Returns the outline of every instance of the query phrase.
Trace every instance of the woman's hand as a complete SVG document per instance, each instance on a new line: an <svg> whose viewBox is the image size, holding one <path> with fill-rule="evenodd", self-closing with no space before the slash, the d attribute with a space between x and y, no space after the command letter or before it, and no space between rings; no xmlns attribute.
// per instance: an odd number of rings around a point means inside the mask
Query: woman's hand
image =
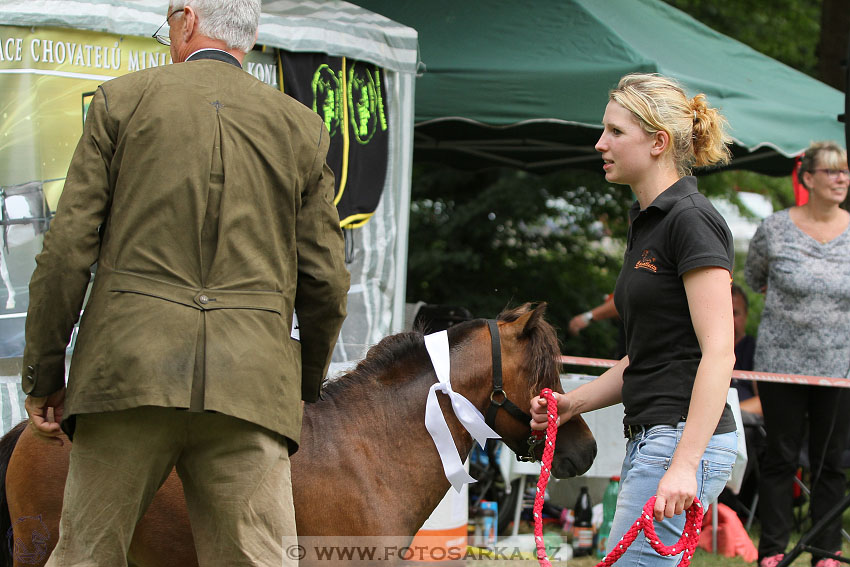
<svg viewBox="0 0 850 567"><path fill-rule="evenodd" d="M531 404L531 414L532 418L531 425L532 429L537 430L546 430L548 425L547 408L547 400L543 396L539 396L532 399ZM572 405L568 397L564 394L553 392L557 405L558 418L557 423L558 425L569 420L573 416Z"/></svg>
<svg viewBox="0 0 850 567"><path fill-rule="evenodd" d="M680 514L691 506L696 496L697 488L696 471L685 465L678 465L673 461L659 483L657 491L654 512L655 521L661 521L664 517L671 518L675 515Z"/></svg>

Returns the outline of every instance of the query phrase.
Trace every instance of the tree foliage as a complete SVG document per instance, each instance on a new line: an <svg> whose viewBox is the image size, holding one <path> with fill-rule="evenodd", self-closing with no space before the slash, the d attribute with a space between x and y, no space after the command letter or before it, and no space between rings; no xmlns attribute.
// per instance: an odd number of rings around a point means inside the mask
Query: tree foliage
<svg viewBox="0 0 850 567"><path fill-rule="evenodd" d="M821 0L737 0L733 2L718 2L714 0L663 0L667 3L687 13L704 24L800 71L817 78L817 49L820 32Z"/></svg>
<svg viewBox="0 0 850 567"><path fill-rule="evenodd" d="M840 90L845 90L845 63L850 35L850 13L846 0L737 0L733 2L717 2L713 0L663 0L669 4L680 9L716 30L742 42L765 54Z"/></svg>
<svg viewBox="0 0 850 567"><path fill-rule="evenodd" d="M548 319L563 331L577 308L586 309L599 303L613 287L622 257L622 244L626 231L627 209L631 201L628 187L608 185L599 174L569 171L543 176L510 169L463 172L440 166L419 165L415 168L411 217L407 292L408 300L466 307L476 316L493 317L503 308L527 301L548 301ZM568 345L597 356L612 356L617 335L608 326L583 334Z"/></svg>

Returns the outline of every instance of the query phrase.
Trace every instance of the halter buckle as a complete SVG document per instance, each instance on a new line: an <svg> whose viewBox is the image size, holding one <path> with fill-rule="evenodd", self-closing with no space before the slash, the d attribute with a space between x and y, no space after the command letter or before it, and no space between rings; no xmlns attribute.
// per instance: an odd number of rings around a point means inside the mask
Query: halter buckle
<svg viewBox="0 0 850 567"><path fill-rule="evenodd" d="M527 439L528 450L527 451L527 455L522 455L517 454L516 457L517 461L524 462L535 462L539 460L534 457L534 450L539 444L543 442L544 437L539 436L532 434Z"/></svg>

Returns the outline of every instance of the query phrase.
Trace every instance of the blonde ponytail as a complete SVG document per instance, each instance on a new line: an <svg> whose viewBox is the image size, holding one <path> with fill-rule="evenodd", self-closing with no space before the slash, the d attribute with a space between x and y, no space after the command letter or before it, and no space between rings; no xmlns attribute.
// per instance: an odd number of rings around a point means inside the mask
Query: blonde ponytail
<svg viewBox="0 0 850 567"><path fill-rule="evenodd" d="M709 107L703 94L699 94L689 100L680 85L672 79L656 74L634 74L625 75L611 92L609 98L633 113L645 131L650 134L664 130L670 137L670 151L679 176L689 175L693 166L701 167L729 162L731 154L727 146L731 141L726 132L727 122L717 109Z"/></svg>
<svg viewBox="0 0 850 567"><path fill-rule="evenodd" d="M731 141L726 133L727 122L717 109L708 107L704 94L698 94L690 101L694 116L692 131L693 158L693 166L700 167L718 164L727 164L732 156L728 146Z"/></svg>

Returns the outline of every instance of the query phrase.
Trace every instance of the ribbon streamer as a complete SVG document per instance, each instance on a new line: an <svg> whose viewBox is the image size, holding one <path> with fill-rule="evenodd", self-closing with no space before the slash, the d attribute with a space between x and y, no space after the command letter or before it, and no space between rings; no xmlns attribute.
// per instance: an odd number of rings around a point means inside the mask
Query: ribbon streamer
<svg viewBox="0 0 850 567"><path fill-rule="evenodd" d="M446 476L455 490L460 492L464 484L478 482L464 468L447 423L435 394L439 391L449 396L454 413L461 423L483 449L488 438L497 439L501 437L487 425L481 412L464 396L453 391L450 382L450 358L447 332L444 330L424 336L425 345L439 381L429 389L426 405L425 425L433 440L440 456Z"/></svg>

